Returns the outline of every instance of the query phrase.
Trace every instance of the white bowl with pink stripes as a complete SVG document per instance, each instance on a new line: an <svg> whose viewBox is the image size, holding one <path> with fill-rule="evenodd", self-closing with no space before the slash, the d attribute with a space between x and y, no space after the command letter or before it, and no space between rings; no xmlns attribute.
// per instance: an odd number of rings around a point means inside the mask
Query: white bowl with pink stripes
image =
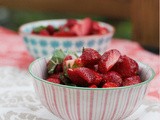
<svg viewBox="0 0 160 120"><path fill-rule="evenodd" d="M144 96L145 96L148 85L149 82L153 79L155 74L153 70L148 66L139 62L138 61L139 67L139 73L143 82L139 84L125 87L111 88L93 88L75 87L58 84L51 83L44 80L46 76L46 64L48 60L47 58L39 58L32 63L29 68L30 73L33 78L35 91L39 98L42 104L51 112L56 116L62 119L67 120L122 120L130 115L142 104Z"/></svg>

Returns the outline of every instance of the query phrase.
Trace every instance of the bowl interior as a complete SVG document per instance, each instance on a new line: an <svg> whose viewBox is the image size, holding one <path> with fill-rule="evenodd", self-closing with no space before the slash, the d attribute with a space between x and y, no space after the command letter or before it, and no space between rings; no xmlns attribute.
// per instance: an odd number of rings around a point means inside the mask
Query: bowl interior
<svg viewBox="0 0 160 120"><path fill-rule="evenodd" d="M48 84L51 84L62 87L72 88L76 89L74 88L86 89L93 90L92 88L82 87L77 87L69 86L58 84L52 83L45 80L47 71L47 69L46 65L49 59L50 58L40 58L36 60L29 66L29 71L32 76L37 80L44 82ZM152 68L147 65L140 62L138 62L139 68L139 74L141 78L142 81L144 81L140 83L135 85L122 87L114 88L104 88L106 89L122 89L127 88L134 87L149 83L153 78L154 78L155 74ZM102 90L103 88L94 88L97 89Z"/></svg>

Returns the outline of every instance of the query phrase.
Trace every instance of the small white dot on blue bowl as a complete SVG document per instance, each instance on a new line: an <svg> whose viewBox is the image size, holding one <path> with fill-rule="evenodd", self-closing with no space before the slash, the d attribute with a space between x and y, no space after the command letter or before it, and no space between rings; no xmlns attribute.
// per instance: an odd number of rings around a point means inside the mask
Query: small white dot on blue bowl
<svg viewBox="0 0 160 120"><path fill-rule="evenodd" d="M40 40L40 45L43 47L47 46L47 42L43 40Z"/></svg>
<svg viewBox="0 0 160 120"><path fill-rule="evenodd" d="M64 41L63 43L63 47L66 48L68 48L72 46L72 42L70 41Z"/></svg>

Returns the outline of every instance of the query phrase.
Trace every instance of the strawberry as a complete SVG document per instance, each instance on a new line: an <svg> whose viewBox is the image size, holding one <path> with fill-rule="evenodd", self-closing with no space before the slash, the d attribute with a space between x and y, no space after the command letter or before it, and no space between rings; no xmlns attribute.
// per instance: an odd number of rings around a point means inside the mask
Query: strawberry
<svg viewBox="0 0 160 120"><path fill-rule="evenodd" d="M60 84L61 83L60 78L60 73L56 74L54 74L50 75L47 79L47 81Z"/></svg>
<svg viewBox="0 0 160 120"><path fill-rule="evenodd" d="M81 21L81 25L82 35L89 35L91 33L92 27L92 20L90 18L86 18Z"/></svg>
<svg viewBox="0 0 160 120"><path fill-rule="evenodd" d="M98 64L98 70L102 73L104 74L108 72L115 64L118 60L120 56L120 52L118 50L114 49L113 49L111 50L110 50L104 53L101 58Z"/></svg>
<svg viewBox="0 0 160 120"><path fill-rule="evenodd" d="M78 35L78 36L82 36L89 35L91 33L92 27L92 20L90 18L86 18L80 21L74 25L73 26L72 28L71 26L71 31Z"/></svg>
<svg viewBox="0 0 160 120"><path fill-rule="evenodd" d="M70 31L74 33L78 36L83 36L81 29L81 25L78 23L76 24L73 26L72 26L70 30L72 30Z"/></svg>
<svg viewBox="0 0 160 120"><path fill-rule="evenodd" d="M68 19L66 23L66 24L63 25L59 27L59 31L66 31L67 32L68 31L69 32L71 27L73 27L77 22L77 20L73 19Z"/></svg>
<svg viewBox="0 0 160 120"><path fill-rule="evenodd" d="M61 63L62 64L57 64L55 68L54 73L58 73L63 72L63 64Z"/></svg>
<svg viewBox="0 0 160 120"><path fill-rule="evenodd" d="M98 22L93 22L92 25L93 23L92 30L92 34L107 34L109 32L107 28L103 27L100 26Z"/></svg>
<svg viewBox="0 0 160 120"><path fill-rule="evenodd" d="M84 65L81 59L82 58L78 58L76 59L75 59L73 67L75 68L78 67L83 67Z"/></svg>
<svg viewBox="0 0 160 120"><path fill-rule="evenodd" d="M47 81L59 84L61 83L60 79L56 78L51 78L53 77L49 78L48 77Z"/></svg>
<svg viewBox="0 0 160 120"><path fill-rule="evenodd" d="M97 88L97 86L95 85L90 85L89 88Z"/></svg>
<svg viewBox="0 0 160 120"><path fill-rule="evenodd" d="M88 86L93 84L95 85L99 85L99 82L100 84L102 78L100 74L88 68L83 67L79 67L79 68L70 69L69 68L67 72L69 77L74 84L78 86Z"/></svg>
<svg viewBox="0 0 160 120"><path fill-rule="evenodd" d="M98 34L103 34L101 35L109 33L108 29L104 27L101 27L98 32Z"/></svg>
<svg viewBox="0 0 160 120"><path fill-rule="evenodd" d="M116 84L112 82L106 82L103 86L102 88L107 88L118 87L117 84Z"/></svg>
<svg viewBox="0 0 160 120"><path fill-rule="evenodd" d="M98 64L99 60L100 60L101 56L97 51L91 48L85 48L83 51L82 55L80 57L82 61L82 62L84 65L85 66L93 66L97 64Z"/></svg>
<svg viewBox="0 0 160 120"><path fill-rule="evenodd" d="M137 74L136 76L132 76L124 79L123 82L123 86L127 86L134 85L142 82L141 81L141 80L139 76Z"/></svg>
<svg viewBox="0 0 160 120"><path fill-rule="evenodd" d="M48 25L46 29L49 33L51 36L54 32L55 31L53 26L52 25Z"/></svg>
<svg viewBox="0 0 160 120"><path fill-rule="evenodd" d="M39 34L40 35L45 36L49 36L49 32L45 29L44 29L40 31Z"/></svg>
<svg viewBox="0 0 160 120"><path fill-rule="evenodd" d="M71 55L67 55L64 59L63 62L67 61L68 60L72 60L73 59Z"/></svg>
<svg viewBox="0 0 160 120"><path fill-rule="evenodd" d="M100 28L99 24L97 24L99 23L94 21L92 24L92 31L98 31Z"/></svg>
<svg viewBox="0 0 160 120"><path fill-rule="evenodd" d="M114 71L111 71L105 74L103 74L103 78L101 82L101 84L103 84L107 82L111 82L116 84L118 87L121 86L122 82L122 78L121 77L119 73L118 75L118 73Z"/></svg>
<svg viewBox="0 0 160 120"><path fill-rule="evenodd" d="M59 79L60 75L60 73L53 73L55 74L51 74L48 78L54 78Z"/></svg>
<svg viewBox="0 0 160 120"><path fill-rule="evenodd" d="M68 31L57 31L59 32L54 32L53 36L58 37L72 37L76 36L76 34L72 32Z"/></svg>
<svg viewBox="0 0 160 120"><path fill-rule="evenodd" d="M66 24L65 25L70 28L73 26L77 23L77 20L73 19L68 19Z"/></svg>
<svg viewBox="0 0 160 120"><path fill-rule="evenodd" d="M119 73L124 78L130 77L136 75L138 72L138 66L137 62L130 58L125 55L123 57L122 55L116 64L113 68L113 70Z"/></svg>

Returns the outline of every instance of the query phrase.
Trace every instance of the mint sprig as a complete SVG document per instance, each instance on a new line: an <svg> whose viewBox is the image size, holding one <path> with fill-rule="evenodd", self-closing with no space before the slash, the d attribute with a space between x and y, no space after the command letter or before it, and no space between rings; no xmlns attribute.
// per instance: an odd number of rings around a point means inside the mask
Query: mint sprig
<svg viewBox="0 0 160 120"><path fill-rule="evenodd" d="M60 48L60 50L58 49L56 50L55 50L52 57L49 61L47 65L47 68L48 74L53 74L55 69L57 65L63 63L64 58L68 55L71 55L76 57L77 59L78 55L76 53L69 50L67 52L63 52ZM65 71L64 72L65 74Z"/></svg>
<svg viewBox="0 0 160 120"><path fill-rule="evenodd" d="M47 28L44 26L38 26L40 27L35 27L33 30L34 33L38 33L42 30Z"/></svg>
<svg viewBox="0 0 160 120"><path fill-rule="evenodd" d="M65 58L66 55L65 54L62 50L55 50L53 56L52 57L49 61L47 66L48 74L53 74L55 69L57 65L62 63L64 58Z"/></svg>

